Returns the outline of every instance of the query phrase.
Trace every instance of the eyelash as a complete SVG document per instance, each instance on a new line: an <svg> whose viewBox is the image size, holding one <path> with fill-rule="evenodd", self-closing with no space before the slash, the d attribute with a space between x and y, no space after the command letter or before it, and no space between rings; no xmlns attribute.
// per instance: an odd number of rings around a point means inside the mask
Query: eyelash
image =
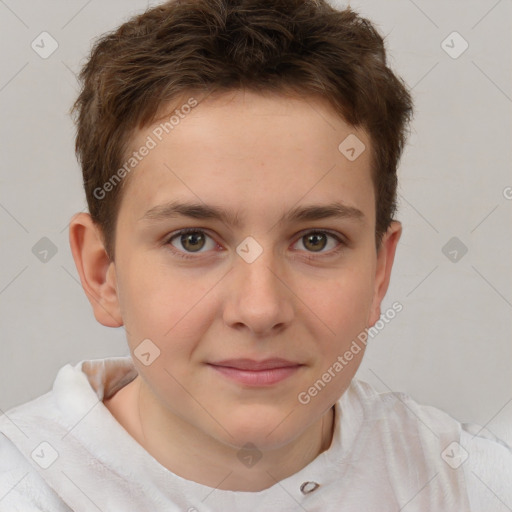
<svg viewBox="0 0 512 512"><path fill-rule="evenodd" d="M197 256L192 256L191 254L175 249L171 243L172 240L184 234L193 233L202 233L212 238L210 235L200 228L185 228L176 232L175 232L168 237L164 243L174 255L187 260L192 260L197 258ZM320 230L311 230L303 233L296 241L304 237L309 234L326 234L333 238L338 242L338 246L327 253L319 253L330 257L338 254L348 246L344 240L330 231ZM313 252L304 256L307 261L317 261L320 256L312 256Z"/></svg>

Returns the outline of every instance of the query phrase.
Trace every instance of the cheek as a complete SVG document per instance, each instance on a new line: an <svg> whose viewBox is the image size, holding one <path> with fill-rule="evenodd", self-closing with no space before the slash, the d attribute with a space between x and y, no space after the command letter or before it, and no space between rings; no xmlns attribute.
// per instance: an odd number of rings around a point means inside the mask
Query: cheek
<svg viewBox="0 0 512 512"><path fill-rule="evenodd" d="M156 261L134 255L130 258L123 261L122 274L119 282L120 300L122 307L130 321L149 324L150 320L166 319L171 326L174 318L184 306L192 301L195 295L195 288L186 284L185 278L179 270L173 269Z"/></svg>
<svg viewBox="0 0 512 512"><path fill-rule="evenodd" d="M364 329L367 325L373 297L373 278L371 272L364 266L359 267L354 266L344 271L337 276L320 286L315 285L313 294L310 295L312 308L327 324L338 336L352 329Z"/></svg>
<svg viewBox="0 0 512 512"><path fill-rule="evenodd" d="M160 350L160 360L174 367L174 362L189 357L202 334L212 320L215 310L215 293L209 293L219 278L194 277L177 268L170 271L168 267L153 263L151 265L144 262L137 263L135 258L124 269L123 279L120 288L120 299L129 345L133 352L143 339L150 339Z"/></svg>
<svg viewBox="0 0 512 512"><path fill-rule="evenodd" d="M167 309L170 302L166 297L166 289L161 280L159 280L157 272L151 272L149 265L139 264L135 261L130 261L130 264L124 267L123 278L120 283L119 289L120 293L119 298L123 313L123 317L128 334L135 334L147 337L151 337L149 332L145 332L149 326L153 326L151 334L155 335L160 330L154 322L158 323L163 311Z"/></svg>
<svg viewBox="0 0 512 512"><path fill-rule="evenodd" d="M348 275L341 277L335 283L331 283L327 289L313 301L314 311L323 321L322 325L314 336L316 341L317 363L322 372L333 366L339 356L343 356L347 351L351 352L348 356L349 360L342 362L343 370L335 373L337 377L326 396L335 397L337 393L343 390L355 373L364 354L365 344L358 339L368 325L373 293L371 277L368 272L358 273L354 271Z"/></svg>

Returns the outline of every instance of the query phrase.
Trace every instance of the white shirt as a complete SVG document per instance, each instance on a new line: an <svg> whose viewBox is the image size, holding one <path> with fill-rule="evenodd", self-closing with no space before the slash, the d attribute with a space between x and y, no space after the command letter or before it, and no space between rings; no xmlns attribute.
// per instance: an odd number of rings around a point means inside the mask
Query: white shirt
<svg viewBox="0 0 512 512"><path fill-rule="evenodd" d="M68 511L159 512L255 512L339 511L348 512L417 511L444 512L468 511L503 512L512 511L512 448L476 425L461 424L441 410L418 404L404 393L377 393L368 383L355 379L335 406L335 430L331 446L300 471L260 492L238 492L216 489L179 477L164 467L130 436L111 414L102 402L138 375L130 356L85 361L62 367L58 373L51 391L31 401L11 409L0 418L0 512Z"/></svg>

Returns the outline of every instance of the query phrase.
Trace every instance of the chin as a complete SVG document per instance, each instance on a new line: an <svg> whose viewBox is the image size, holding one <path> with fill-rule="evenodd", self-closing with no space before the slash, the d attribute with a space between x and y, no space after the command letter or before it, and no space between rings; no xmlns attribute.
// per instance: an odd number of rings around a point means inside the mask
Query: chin
<svg viewBox="0 0 512 512"><path fill-rule="evenodd" d="M223 430L220 432L225 442L235 448L239 449L250 443L261 450L266 450L277 449L287 444L292 441L301 434L303 430L297 422L296 418L292 419L293 414L286 418L286 414L267 414L255 412L252 414L247 414L243 417L234 418L230 417L229 421L223 423L230 436Z"/></svg>

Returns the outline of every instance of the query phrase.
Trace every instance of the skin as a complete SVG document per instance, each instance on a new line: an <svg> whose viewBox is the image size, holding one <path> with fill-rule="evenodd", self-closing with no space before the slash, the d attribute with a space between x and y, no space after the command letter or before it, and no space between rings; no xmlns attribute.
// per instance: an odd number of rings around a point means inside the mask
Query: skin
<svg viewBox="0 0 512 512"><path fill-rule="evenodd" d="M108 259L99 231L87 213L75 214L70 225L70 242L74 260L97 321L108 327L125 326L131 354L144 339L150 339L161 353L148 367L133 357L139 376L103 403L128 433L159 462L177 475L215 488L243 491L262 491L303 468L332 444L333 405L348 387L362 359L363 349L306 406L298 401L298 394L309 389L351 344L359 333L379 320L381 302L387 290L401 225L393 221L377 250L375 244L375 195L370 173L370 141L366 133L348 125L321 99L238 92L211 96L194 108L140 163L128 178L118 217L114 262ZM279 357L303 364L292 376L271 386L255 388L236 383L213 369L208 363L231 358L265 359ZM239 227L215 219L195 219L182 216L156 221L140 219L155 205L178 199L220 206L239 215ZM362 218L336 218L278 223L282 215L299 206L324 205L338 200L362 212ZM197 253L177 237L165 244L178 229L202 228L206 242ZM366 150L352 163L337 148L350 133L365 143ZM264 251L250 264L237 254L236 247L250 235ZM262 457L252 468L242 464L236 454L247 443L253 443ZM132 147L139 148L158 123L134 134ZM310 231L320 232L320 244L308 243ZM333 233L345 242L335 254L340 242L326 235ZM187 260L176 255L181 251L191 257Z"/></svg>

